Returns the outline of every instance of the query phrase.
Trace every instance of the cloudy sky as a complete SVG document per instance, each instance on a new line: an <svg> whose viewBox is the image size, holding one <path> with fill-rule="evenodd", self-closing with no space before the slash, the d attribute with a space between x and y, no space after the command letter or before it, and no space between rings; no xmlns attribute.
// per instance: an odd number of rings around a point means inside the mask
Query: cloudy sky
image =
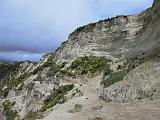
<svg viewBox="0 0 160 120"><path fill-rule="evenodd" d="M113 16L120 15L137 14L147 8L151 6L154 0L0 0L0 59L11 60L27 60L27 59L35 61L40 59L41 56L46 53L55 50L61 43L61 42L66 40L69 33L73 31L76 28L83 25Z"/></svg>

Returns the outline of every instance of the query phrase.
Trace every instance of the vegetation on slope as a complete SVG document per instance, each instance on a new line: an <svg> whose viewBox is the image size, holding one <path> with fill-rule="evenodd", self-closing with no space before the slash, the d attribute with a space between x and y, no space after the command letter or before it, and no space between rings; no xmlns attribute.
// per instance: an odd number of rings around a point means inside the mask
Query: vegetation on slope
<svg viewBox="0 0 160 120"><path fill-rule="evenodd" d="M73 106L75 107L67 112L72 113L80 112L82 109L82 105L81 104L77 104Z"/></svg>
<svg viewBox="0 0 160 120"><path fill-rule="evenodd" d="M49 60L48 58L48 61L43 64L43 65L38 67L34 70L32 74L34 75L38 73L40 71L47 67L51 68L50 69L50 71L48 73L49 78L50 76L54 76L56 73L60 71L60 69L64 67L66 63L66 62L61 63L63 64L58 64L54 61L53 61L51 57Z"/></svg>
<svg viewBox="0 0 160 120"><path fill-rule="evenodd" d="M30 111L23 119L24 120L31 120L42 119L43 118L43 114L39 112L34 112Z"/></svg>
<svg viewBox="0 0 160 120"><path fill-rule="evenodd" d="M17 117L17 113L19 112L12 110L12 106L16 103L12 103L8 100L4 102L3 105L4 111L6 116L6 120L13 120Z"/></svg>
<svg viewBox="0 0 160 120"><path fill-rule="evenodd" d="M100 83L105 87L107 87L111 85L124 79L125 76L132 70L137 67L141 64L144 63L144 59L143 58L139 58L135 57L137 58L130 59L126 61L123 65L124 66L119 65L117 69L117 72L111 72L108 74L104 74L103 77L103 81Z"/></svg>
<svg viewBox="0 0 160 120"><path fill-rule="evenodd" d="M106 69L106 71L110 72L110 68L109 70L110 67L108 63L112 61L111 60L106 58L106 57L89 56L88 56L84 56L86 57L81 57L73 62L72 63L70 67L68 67L72 70L75 70L78 75L82 75L90 73L94 75L94 74L99 73Z"/></svg>
<svg viewBox="0 0 160 120"><path fill-rule="evenodd" d="M0 83L1 81L0 87L3 87L6 83L7 85L7 83L9 79L11 75L12 76L17 72L19 68L19 64L0 64Z"/></svg>
<svg viewBox="0 0 160 120"><path fill-rule="evenodd" d="M106 87L107 87L111 85L124 79L124 78L128 73L128 71L127 70L123 70L123 71L114 72L110 73L108 78L102 81L101 84L105 85L103 86Z"/></svg>
<svg viewBox="0 0 160 120"><path fill-rule="evenodd" d="M44 101L43 105L40 110L36 111L32 112L34 111L31 111L25 116L23 120L34 120L43 118L43 113L48 109L56 105L57 104L61 104L63 103L68 99L64 96L75 87L73 86L75 85L71 84L69 85L65 85L61 86L57 89L56 90L54 89L51 94L52 95L48 96L49 97L45 100Z"/></svg>
<svg viewBox="0 0 160 120"><path fill-rule="evenodd" d="M40 111L43 112L57 104L61 104L65 102L66 100L65 96L68 92L74 88L74 86L72 83L71 85L67 85L61 86L57 89L53 91L49 97L44 101L44 105L42 107Z"/></svg>
<svg viewBox="0 0 160 120"><path fill-rule="evenodd" d="M50 70L49 71L47 74L48 76L49 77L57 75L57 77L62 77L66 75L70 77L71 77L75 78L77 74L78 75L92 75L90 76L96 75L101 72L105 71L106 74L109 74L111 72L109 63L112 62L111 60L106 58L107 57L90 56L84 56L86 57L81 57L72 62L70 66L68 68L64 69L63 69L67 63L65 62L64 62L61 64L56 64L56 62L51 59L50 59L45 63L41 66L37 68L33 71L33 74L37 74L39 70L40 71L44 69L44 68L49 67ZM38 80L42 80L40 77Z"/></svg>
<svg viewBox="0 0 160 120"><path fill-rule="evenodd" d="M2 87L1 86L0 92L0 96L7 97L8 94L11 89L15 89L19 84L23 85L23 83L27 78L28 77L31 75L27 73L25 73L23 74L17 78L13 77L12 76L6 84L4 84L8 87L3 90L2 91ZM23 87L22 85L21 87Z"/></svg>

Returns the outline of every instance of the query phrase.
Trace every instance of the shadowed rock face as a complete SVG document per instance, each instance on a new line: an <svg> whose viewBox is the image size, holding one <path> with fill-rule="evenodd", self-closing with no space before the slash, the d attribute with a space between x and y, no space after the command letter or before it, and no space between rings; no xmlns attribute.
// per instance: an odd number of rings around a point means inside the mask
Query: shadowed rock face
<svg viewBox="0 0 160 120"><path fill-rule="evenodd" d="M154 57L158 55L159 55L160 51L160 12L159 14L160 8L160 0L159 2L158 0L154 2L153 7L146 11L146 18L144 19L144 23L142 28L138 34L135 40L135 46L131 51L129 55L132 56L138 56L136 55L143 56L141 55L148 57Z"/></svg>
<svg viewBox="0 0 160 120"><path fill-rule="evenodd" d="M102 95L106 101L125 102L134 101L143 99L147 99L151 100L155 99L159 99L160 95L160 80L159 76L160 72L160 68L159 64L160 64L159 60L160 50L160 1L156 0L158 1L155 1L152 8L147 10L145 14L147 16L144 20L143 26L142 28L135 39L134 47L132 48L127 57L131 58L132 57L138 57L136 56L147 58L149 62L146 62L141 65L135 69L134 69L125 77L123 81L115 84L109 87L103 89Z"/></svg>
<svg viewBox="0 0 160 120"><path fill-rule="evenodd" d="M106 88L103 88L102 95L104 100L108 101L119 102L129 102L143 100L152 100L159 99L160 97L160 76L159 78L160 70L160 66L159 68L160 62L152 61L148 61L135 69L128 74L124 79L123 81L116 83Z"/></svg>

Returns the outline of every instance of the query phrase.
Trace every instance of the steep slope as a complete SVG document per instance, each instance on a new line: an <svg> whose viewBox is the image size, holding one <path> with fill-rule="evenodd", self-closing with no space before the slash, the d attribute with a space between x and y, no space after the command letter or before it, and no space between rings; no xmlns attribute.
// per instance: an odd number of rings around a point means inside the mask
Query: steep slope
<svg viewBox="0 0 160 120"><path fill-rule="evenodd" d="M49 96L59 83L55 78L50 77L46 77L47 71L48 73L49 68L44 69L44 70L40 71L40 66L42 67L40 63L38 64L33 63L29 61L24 61L26 62L22 62L14 64L10 64L4 65L0 67L1 79L0 78L1 83L1 87L0 92L1 93L0 97L1 101L0 100L0 105L4 109L0 109L0 113L1 113L0 118L3 120L3 119L12 120L17 117L20 119L21 118L22 118L31 112L37 111L37 110L41 108L44 100ZM34 72L38 70L41 73L36 73Z"/></svg>
<svg viewBox="0 0 160 120"><path fill-rule="evenodd" d="M82 56L86 56L93 55L97 56L118 57L122 57L122 58L129 52L135 41L134 40L134 39L139 30L140 31L142 27L145 14L142 14L138 16L118 16L114 18L103 20L96 23L92 23L88 25L79 28L69 35L69 37L67 41L63 43L61 47L55 52L55 58L58 60L62 61L75 59Z"/></svg>
<svg viewBox="0 0 160 120"><path fill-rule="evenodd" d="M143 56L154 57L159 55L160 46L159 48L160 42L160 24L159 26L160 22L160 12L159 14L160 6L160 1L156 0L155 0L152 8L147 11L149 12L146 12L146 18L144 20L143 28L141 30L138 34L135 40L134 46L135 46L132 50L130 54L130 56L138 56L136 55Z"/></svg>
<svg viewBox="0 0 160 120"><path fill-rule="evenodd" d="M108 87L104 87L102 94L105 100L110 101L126 102L129 101L145 99L151 99L149 100L158 99L160 96L160 78L158 77L160 73L159 61L160 39L160 24L159 26L160 20L160 13L158 12L160 7L160 2L158 1L159 0L155 1L152 8L147 11L146 15L146 19L144 19L144 23L142 28L135 39L135 41L134 46L130 52L127 57L131 58L136 57L146 58L147 62L145 62L137 68L132 70L124 79L122 82L117 83L112 86ZM107 79L104 79L104 82L107 82Z"/></svg>
<svg viewBox="0 0 160 120"><path fill-rule="evenodd" d="M99 99L100 92L99 87L100 89L100 85L102 74L91 79L88 79L87 83L81 85L81 83L77 83L75 84L76 88L77 88L83 92L83 96L75 96L70 100L66 101L65 103L61 105L57 105L52 108L52 110L47 112L43 120L55 120L53 119L60 120L108 120L151 120L149 119L155 120L159 120L160 116L159 114L160 110L160 106L159 101L151 101L147 102L130 104L128 103L123 104L107 102L107 103ZM78 105L81 107L76 107Z"/></svg>

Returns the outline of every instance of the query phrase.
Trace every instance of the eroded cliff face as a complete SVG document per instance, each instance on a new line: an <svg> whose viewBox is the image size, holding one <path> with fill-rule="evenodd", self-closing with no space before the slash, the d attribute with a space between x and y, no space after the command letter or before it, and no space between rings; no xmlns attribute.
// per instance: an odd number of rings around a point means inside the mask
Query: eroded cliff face
<svg viewBox="0 0 160 120"><path fill-rule="evenodd" d="M105 100L109 101L122 102L136 101L144 99L150 99L148 100L158 99L160 95L160 78L158 77L160 73L159 61L160 45L160 12L159 14L160 8L160 0L159 2L158 0L154 2L153 7L147 10L145 14L146 14L146 18L144 20L143 26L141 30L138 33L134 41L134 46L130 51L127 56L127 58L132 58L137 57L143 58L147 60L147 62L145 62L138 67L129 72L122 82L120 82L106 88L104 87L102 94Z"/></svg>
<svg viewBox="0 0 160 120"><path fill-rule="evenodd" d="M57 60L61 61L72 60L82 56L87 56L91 55L96 56L117 57L125 58L123 57L129 52L135 41L134 40L136 36L137 33L141 30L143 23L143 18L144 14L142 14L138 16L118 16L114 18L103 20L96 23L93 23L79 28L69 35L69 37L67 41L63 43L61 47L55 52L55 56Z"/></svg>
<svg viewBox="0 0 160 120"><path fill-rule="evenodd" d="M61 47L58 48L54 54L55 56L54 58L59 61L69 61L77 58L83 56L95 55L96 56L103 56L119 58L130 58L138 56L144 57L149 55L153 56L158 53L159 49L159 35L160 31L159 26L159 1L155 1L152 8L150 8L135 16L118 16L114 18L103 20L96 23L92 23L85 26L79 28L69 35L68 39L66 42L62 43Z"/></svg>
<svg viewBox="0 0 160 120"><path fill-rule="evenodd" d="M144 23L142 28L140 32L138 34L135 40L135 46L130 53L130 56L141 56L154 57L159 55L160 46L159 48L160 42L160 24L160 12L159 14L160 8L160 1L156 0L155 0L152 8L148 9L145 14L146 14L146 18L144 19Z"/></svg>
<svg viewBox="0 0 160 120"><path fill-rule="evenodd" d="M159 68L155 66L159 64L160 42L160 12L159 14L160 8L160 2L157 0L155 0L152 7L135 16L118 16L114 18L104 20L84 26L79 28L69 35L68 40L62 44L60 48L54 53L53 58L58 61L65 62L63 61L71 62L76 59L83 56L91 56L89 55L98 56L104 56L111 59L115 62L113 66L116 72L116 64L119 63L123 66L123 63L125 63L125 60L132 59L139 59L143 58L145 62L140 64L136 69L134 68L130 71L128 73L122 82L119 82L108 87L104 87L102 83L102 96L105 100L109 101L124 102L135 101L143 99L155 99L159 98L159 85L160 79L155 75L159 74ZM152 68L151 70L146 66L150 66ZM142 69L144 65L147 68ZM105 79L102 80L105 81Z"/></svg>

